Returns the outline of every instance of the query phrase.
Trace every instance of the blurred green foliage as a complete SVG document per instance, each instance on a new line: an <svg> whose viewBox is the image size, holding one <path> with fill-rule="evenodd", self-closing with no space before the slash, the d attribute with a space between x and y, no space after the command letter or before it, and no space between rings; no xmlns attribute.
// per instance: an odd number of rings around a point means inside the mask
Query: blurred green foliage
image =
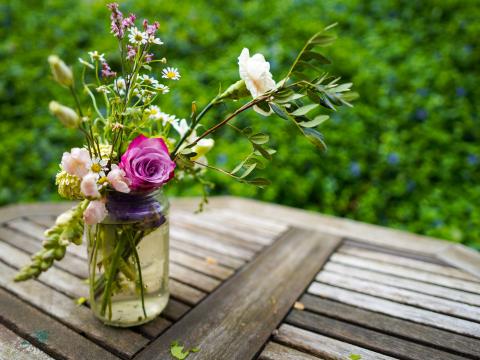
<svg viewBox="0 0 480 360"><path fill-rule="evenodd" d="M325 52L335 63L328 70L354 82L354 88L361 96L352 110L344 108L321 127L330 151L320 154L301 136L295 137L293 126L277 118L263 118L250 111L240 119L240 123L256 122L256 129L270 132L273 146L279 150L272 164L261 175L275 181L266 191L235 183L228 178L212 173L212 179L218 184L213 193L248 196L440 237L480 248L480 139L479 108L480 8L476 0L373 1L359 0L315 0L251 1L190 0L186 1L122 1L121 9L135 11L140 18L158 19L161 23L160 36L166 45L158 56L167 56L171 65L180 67L182 78L161 105L162 110L184 117L188 116L192 99L200 106L217 93L220 84L224 88L238 79L237 58L243 47L263 53L271 63L274 78L280 79L305 41L324 26L337 21L339 40ZM48 113L47 104L53 98L73 106L67 93L52 81L46 59L50 53L56 53L70 64L78 64L77 58L90 50L104 51L114 67L118 65L115 40L109 33L108 12L103 1L52 0L0 2L0 154L0 204L58 199L53 181L62 152L82 142L79 134L62 128ZM243 143L233 143L235 134L225 131L209 161L232 169L246 147ZM188 184L171 191L184 194L196 193L197 188Z"/></svg>

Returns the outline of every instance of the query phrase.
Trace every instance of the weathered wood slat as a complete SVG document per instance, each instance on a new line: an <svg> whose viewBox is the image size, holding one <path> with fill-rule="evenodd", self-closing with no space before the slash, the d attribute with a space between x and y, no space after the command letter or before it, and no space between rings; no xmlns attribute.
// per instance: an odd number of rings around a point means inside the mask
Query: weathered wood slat
<svg viewBox="0 0 480 360"><path fill-rule="evenodd" d="M334 301L307 294L304 294L300 300L306 309L310 311L363 326L389 334L419 342L433 347L451 351L478 359L480 358L480 341L473 338L460 335L424 325L366 310Z"/></svg>
<svg viewBox="0 0 480 360"><path fill-rule="evenodd" d="M356 278L368 280L379 283L393 286L431 295L473 305L480 306L480 295L444 287L410 279L403 278L354 267L348 266L339 263L329 262L325 265L324 270Z"/></svg>
<svg viewBox="0 0 480 360"><path fill-rule="evenodd" d="M480 284L464 280L436 274L416 269L410 269L403 266L385 263L373 260L337 253L331 256L331 261L379 272L407 278L418 280L430 283L461 290L476 293L480 293Z"/></svg>
<svg viewBox="0 0 480 360"><path fill-rule="evenodd" d="M169 268L170 272L170 277L177 280L203 291L208 293L214 290L220 283L220 281L208 276L194 271L183 266L179 265L175 263L171 263Z"/></svg>
<svg viewBox="0 0 480 360"><path fill-rule="evenodd" d="M216 291L203 301L139 354L138 359L167 359L171 341L181 338L187 346L199 346L202 350L195 355L195 359L250 359L254 357L292 305L339 243L341 239L309 231L298 229L291 229L243 269L228 280Z"/></svg>
<svg viewBox="0 0 480 360"><path fill-rule="evenodd" d="M299 351L285 346L274 342L269 342L263 351L260 355L258 359L261 360L319 360L319 358Z"/></svg>
<svg viewBox="0 0 480 360"><path fill-rule="evenodd" d="M480 259L479 261L480 254L479 252L459 244L450 244L447 248L436 254L438 258L453 266L462 268L475 276L480 281Z"/></svg>
<svg viewBox="0 0 480 360"><path fill-rule="evenodd" d="M231 197L219 197L211 199L208 207L220 209L228 208L234 211L242 212L258 218L273 220L294 226L309 228L341 237L349 237L366 242L386 247L407 250L429 255L435 254L449 246L449 242L431 238L424 236L370 224L363 223L348 219L319 214L311 211L307 211L270 203L262 202L250 199Z"/></svg>
<svg viewBox="0 0 480 360"><path fill-rule="evenodd" d="M53 266L49 271L40 274L39 281L46 284L55 289L62 292L71 297L88 297L89 290L87 285L78 278ZM0 260L14 268L19 269L31 262L30 257L26 253L0 241Z"/></svg>
<svg viewBox="0 0 480 360"><path fill-rule="evenodd" d="M279 224L266 219L253 217L241 212L233 212L228 209L224 209L220 211L215 209L211 210L207 208L206 216L210 217L228 224L228 226L233 227L244 232L248 233L253 231L266 237L277 237L282 233L288 229L288 225L284 224Z"/></svg>
<svg viewBox="0 0 480 360"><path fill-rule="evenodd" d="M0 222L5 222L17 218L22 215L27 214L31 216L40 215L57 215L75 206L75 202L60 202L56 203L42 203L24 204L20 204L5 206L0 208Z"/></svg>
<svg viewBox="0 0 480 360"><path fill-rule="evenodd" d="M390 360L395 358L354 345L334 339L309 331L286 324L282 324L274 336L274 340L287 345L304 351L323 358L327 360L339 360L348 359L351 354L355 354L360 355L362 359L375 360Z"/></svg>
<svg viewBox="0 0 480 360"><path fill-rule="evenodd" d="M12 295L1 289L0 290L0 321L5 324L37 347L59 358L73 360L85 359L83 360L99 359L112 360L118 358L74 331ZM7 359L16 359L16 357L8 357Z"/></svg>
<svg viewBox="0 0 480 360"><path fill-rule="evenodd" d="M304 311L299 311L294 309L286 319L286 323L301 328L362 347L394 357L411 360L423 360L427 359L444 360L460 360L465 358L463 357L405 340L392 336L334 319Z"/></svg>
<svg viewBox="0 0 480 360"><path fill-rule="evenodd" d="M157 317L157 318L141 326L134 328L143 335L151 339L155 338L165 331L165 330L171 326L172 322L162 317Z"/></svg>
<svg viewBox="0 0 480 360"><path fill-rule="evenodd" d="M220 280L224 280L233 275L234 271L231 269L218 264L213 263L213 257L210 262L205 258L202 259L185 253L175 249L170 249L170 260L174 262L192 269L199 272L216 278Z"/></svg>
<svg viewBox="0 0 480 360"><path fill-rule="evenodd" d="M4 359L7 360L11 359L20 360L54 360L51 357L39 349L35 347L29 342L23 339L12 332L0 324L0 359Z"/></svg>
<svg viewBox="0 0 480 360"><path fill-rule="evenodd" d="M170 233L172 237L193 245L198 246L215 251L222 254L238 258L245 260L250 260L255 256L255 252L247 249L241 248L225 242L210 238L211 237L201 234L197 233L194 231L190 231L177 226L170 229Z"/></svg>
<svg viewBox="0 0 480 360"><path fill-rule="evenodd" d="M394 255L382 253L380 252L367 250L350 246L343 246L337 251L340 253L369 259L402 266L414 269L422 270L436 274L467 280L475 282L480 282L480 278L474 276L461 270L456 269L452 267L444 266L425 262Z"/></svg>
<svg viewBox="0 0 480 360"><path fill-rule="evenodd" d="M193 306L199 302L207 295L205 292L198 290L180 282L170 278L169 285L170 293L175 297L180 300L188 304Z"/></svg>
<svg viewBox="0 0 480 360"><path fill-rule="evenodd" d="M94 340L111 351L123 356L130 357L147 344L148 340L140 335L130 330L101 326L100 322L96 320L91 312L87 307L81 306L77 306L71 299L64 295L51 289L37 281L32 281L17 283L11 281L16 271L1 263L0 264L0 286L8 290L29 303L35 306L64 324L78 332L83 332L88 337Z"/></svg>
<svg viewBox="0 0 480 360"><path fill-rule="evenodd" d="M27 219L32 222L45 228L45 229L49 228L53 226L55 222L55 217L50 215L37 215L35 216L27 216Z"/></svg>
<svg viewBox="0 0 480 360"><path fill-rule="evenodd" d="M192 308L187 305L174 299L170 298L168 303L167 306L162 313L162 317L163 316L170 320L175 321L177 320Z"/></svg>
<svg viewBox="0 0 480 360"><path fill-rule="evenodd" d="M442 313L480 322L480 307L477 307L420 293L374 282L342 275L327 271L322 271L317 275L316 280L323 283L386 299L426 309L440 313Z"/></svg>
<svg viewBox="0 0 480 360"><path fill-rule="evenodd" d="M236 243L240 244L244 246L256 244L257 246L251 248L260 248L271 243L276 236L269 236L261 235L253 231L247 232L237 229L224 222L215 219L207 214L201 215L192 215L191 213L183 212L177 212L172 216L173 220L182 225L184 225L190 228L205 230L214 234L222 233L231 238L237 239Z"/></svg>
<svg viewBox="0 0 480 360"><path fill-rule="evenodd" d="M220 253L210 249L195 245L182 241L179 239L171 236L170 243L171 248L175 249L184 253L202 258L204 260L209 259L229 268L233 269L237 269L244 265L246 261L238 258Z"/></svg>
<svg viewBox="0 0 480 360"><path fill-rule="evenodd" d="M325 284L313 283L308 290L309 293L365 309L385 314L407 320L462 334L480 338L480 324L469 321L456 318L430 311L403 304L369 295L363 294L357 292L336 287Z"/></svg>
<svg viewBox="0 0 480 360"><path fill-rule="evenodd" d="M9 244L26 252L31 255L40 250L42 246L40 241L4 227L0 227L0 240L1 240ZM85 264L81 259L67 252L61 262L55 262L55 266L65 271L82 278L88 278L88 268L82 264Z"/></svg>

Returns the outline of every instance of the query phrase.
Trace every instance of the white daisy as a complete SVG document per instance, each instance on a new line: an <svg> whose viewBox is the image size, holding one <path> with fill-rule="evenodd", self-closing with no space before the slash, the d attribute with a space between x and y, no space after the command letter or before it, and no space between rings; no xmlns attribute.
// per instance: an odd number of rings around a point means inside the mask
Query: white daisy
<svg viewBox="0 0 480 360"><path fill-rule="evenodd" d="M117 93L121 95L125 95L126 89L126 83L125 81L121 76L114 81L114 88Z"/></svg>
<svg viewBox="0 0 480 360"><path fill-rule="evenodd" d="M99 54L98 51L94 51L92 52L88 52L88 53L90 57L92 62L98 61L103 62L105 62L104 54Z"/></svg>
<svg viewBox="0 0 480 360"><path fill-rule="evenodd" d="M161 112L159 107L155 105L152 105L145 109L145 114L152 120L158 120L160 117Z"/></svg>
<svg viewBox="0 0 480 360"><path fill-rule="evenodd" d="M162 45L164 44L161 40L160 38L156 38L154 35L150 35L148 38L148 43L153 44Z"/></svg>
<svg viewBox="0 0 480 360"><path fill-rule="evenodd" d="M164 94L165 94L169 92L170 90L168 86L161 84L157 84L155 87L156 89L161 91L163 95Z"/></svg>
<svg viewBox="0 0 480 360"><path fill-rule="evenodd" d="M129 38L130 43L137 45L146 44L148 40L148 35L144 32L139 31L137 27L131 27L129 31L130 31Z"/></svg>
<svg viewBox="0 0 480 360"><path fill-rule="evenodd" d="M107 169L108 160L99 158L93 158L92 160L92 164L90 168L90 170L94 173L98 174L99 177L105 177L105 172Z"/></svg>
<svg viewBox="0 0 480 360"><path fill-rule="evenodd" d="M181 76L177 68L170 67L166 67L168 68L163 69L162 73L162 77L167 79L174 80L179 80Z"/></svg>
<svg viewBox="0 0 480 360"><path fill-rule="evenodd" d="M149 76L149 75L144 74L139 76L139 79L142 84L150 86L155 87L160 83L157 82L159 81L154 78Z"/></svg>

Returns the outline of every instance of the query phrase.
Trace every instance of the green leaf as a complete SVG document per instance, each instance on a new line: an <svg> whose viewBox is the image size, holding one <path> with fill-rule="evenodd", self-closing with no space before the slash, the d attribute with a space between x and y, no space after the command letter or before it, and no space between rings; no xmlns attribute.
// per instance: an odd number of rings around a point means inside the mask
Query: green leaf
<svg viewBox="0 0 480 360"><path fill-rule="evenodd" d="M290 120L290 118L288 114L283 107L275 103L270 103L270 105L275 114L277 114L277 115L285 120Z"/></svg>
<svg viewBox="0 0 480 360"><path fill-rule="evenodd" d="M188 351L184 351L184 346L181 345L177 342L179 341L173 341L171 345L170 352L173 358L180 360L182 360L186 359L189 354L189 352Z"/></svg>
<svg viewBox="0 0 480 360"><path fill-rule="evenodd" d="M257 106L258 107L265 112L268 113L272 110L271 109L269 105L266 101L262 101L262 102L256 104Z"/></svg>
<svg viewBox="0 0 480 360"><path fill-rule="evenodd" d="M331 61L321 54L317 52L311 51L307 51L302 54L301 59L306 61L315 60L319 61L322 64L331 64Z"/></svg>
<svg viewBox="0 0 480 360"><path fill-rule="evenodd" d="M261 146L256 144L252 144L254 145L254 149L263 157L268 160L271 160L272 158L270 152L265 149Z"/></svg>
<svg viewBox="0 0 480 360"><path fill-rule="evenodd" d="M87 299L84 297L79 297L81 298L77 298L75 301L78 307L79 306L80 306L87 302Z"/></svg>
<svg viewBox="0 0 480 360"><path fill-rule="evenodd" d="M249 136L253 133L253 132L252 128L248 127L247 127L243 129L242 132L244 135Z"/></svg>
<svg viewBox="0 0 480 360"><path fill-rule="evenodd" d="M322 70L314 65L313 65L308 62L304 61L300 61L297 63L296 70L298 70L298 68L303 69L310 69L318 73L322 73ZM306 77L307 80L310 80L308 79L310 78Z"/></svg>
<svg viewBox="0 0 480 360"><path fill-rule="evenodd" d="M303 127L310 128L315 127L319 125L325 121L328 120L329 116L327 115L319 115L312 120L299 122L299 126L300 125Z"/></svg>
<svg viewBox="0 0 480 360"><path fill-rule="evenodd" d="M316 104L311 104L300 107L290 114L292 115L295 116L300 116L305 115L312 110L318 107L320 105Z"/></svg>
<svg viewBox="0 0 480 360"><path fill-rule="evenodd" d="M248 167L240 177L242 179L246 177L254 170L257 165L258 164L254 163L248 166Z"/></svg>
<svg viewBox="0 0 480 360"><path fill-rule="evenodd" d="M350 360L361 360L362 358L362 356L358 354L350 354L349 357Z"/></svg>
<svg viewBox="0 0 480 360"><path fill-rule="evenodd" d="M263 178L257 178L250 180L246 180L247 183L253 185L260 187L262 187L267 186L271 184L271 181L267 179Z"/></svg>
<svg viewBox="0 0 480 360"><path fill-rule="evenodd" d="M305 96L304 94L294 93L287 97L283 97L279 98L280 97L275 96L275 100L280 103L287 103L301 98Z"/></svg>
<svg viewBox="0 0 480 360"><path fill-rule="evenodd" d="M334 90L336 93L350 91L351 88L353 84L351 83L343 83L345 84L341 84L334 88Z"/></svg>
<svg viewBox="0 0 480 360"><path fill-rule="evenodd" d="M308 140L318 148L322 150L326 150L327 148L322 136L319 132L311 128L304 128L304 133Z"/></svg>
<svg viewBox="0 0 480 360"><path fill-rule="evenodd" d="M259 144L259 145L267 143L269 140L269 136L266 134L260 133L256 133L258 134L251 135L249 138L249 139L252 143Z"/></svg>
<svg viewBox="0 0 480 360"><path fill-rule="evenodd" d="M332 44L336 39L336 37L332 35L328 35L320 33L316 34L318 35L313 35L315 36L311 39L310 44L316 46L327 46Z"/></svg>

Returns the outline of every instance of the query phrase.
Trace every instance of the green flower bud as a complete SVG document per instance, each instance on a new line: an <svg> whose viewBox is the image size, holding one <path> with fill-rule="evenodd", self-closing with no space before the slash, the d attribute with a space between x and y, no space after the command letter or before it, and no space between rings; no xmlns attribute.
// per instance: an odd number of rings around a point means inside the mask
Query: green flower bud
<svg viewBox="0 0 480 360"><path fill-rule="evenodd" d="M60 84L66 87L72 86L73 82L73 74L71 70L58 56L54 55L49 55L48 59L54 79Z"/></svg>
<svg viewBox="0 0 480 360"><path fill-rule="evenodd" d="M55 260L60 260L65 256L66 248L64 247L58 247L55 251L54 256Z"/></svg>
<svg viewBox="0 0 480 360"><path fill-rule="evenodd" d="M68 128L78 128L81 122L81 118L78 115L73 109L63 105L55 101L51 101L49 104L49 109L51 113L59 119L62 124Z"/></svg>

